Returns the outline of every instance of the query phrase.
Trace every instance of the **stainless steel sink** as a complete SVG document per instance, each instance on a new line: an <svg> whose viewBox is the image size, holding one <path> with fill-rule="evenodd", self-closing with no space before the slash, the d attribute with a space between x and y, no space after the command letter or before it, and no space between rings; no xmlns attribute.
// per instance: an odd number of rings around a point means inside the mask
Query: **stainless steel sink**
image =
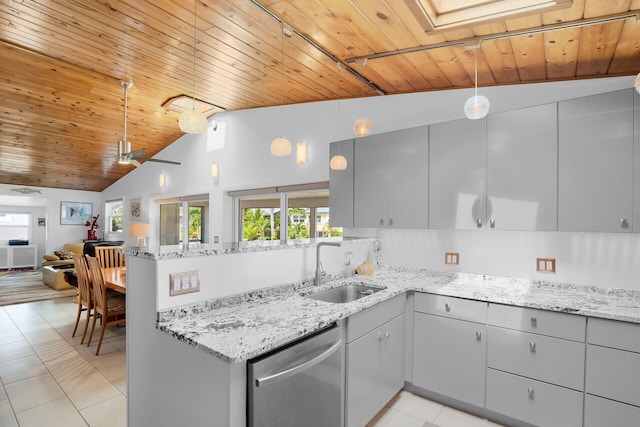
<svg viewBox="0 0 640 427"><path fill-rule="evenodd" d="M386 288L377 287L361 284L349 284L342 286L311 294L305 296L309 298L326 302L335 303L348 303L373 294Z"/></svg>

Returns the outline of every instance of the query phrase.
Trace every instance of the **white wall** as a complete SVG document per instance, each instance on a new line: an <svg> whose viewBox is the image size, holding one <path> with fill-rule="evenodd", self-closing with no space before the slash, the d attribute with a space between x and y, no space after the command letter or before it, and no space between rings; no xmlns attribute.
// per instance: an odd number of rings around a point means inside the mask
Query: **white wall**
<svg viewBox="0 0 640 427"><path fill-rule="evenodd" d="M221 236L220 242L232 241L231 199L225 196L226 191L329 180L329 143L352 137L352 122L363 113L373 122L372 133L380 133L464 117L463 104L474 90L465 89L379 97L340 101L338 118L338 101L311 103L292 106L276 107L220 113L214 117L216 121L225 125L224 148L207 152L207 135L185 135L156 157L182 161L181 167L148 162L104 191L103 200L115 197L133 198L142 196L145 206L145 220L157 223L158 208L151 202L154 198L210 192L212 228L211 235ZM589 282L597 285L640 289L640 283L628 279L637 274L637 267L624 264L630 250L637 255L637 235L622 237L618 235L602 234L539 233L477 234L423 230L416 232L406 230L395 233L381 232L384 259L391 263L417 265L440 269L442 247L457 246L463 254L461 270L529 278L536 256L551 256L558 254L558 274L544 278L573 282ZM490 99L492 113L633 87L633 77L614 78L482 88L478 91ZM285 136L294 144L304 139L309 144L309 163L297 166L294 157L279 158L269 155L270 141L277 136ZM614 263L596 258L594 247L607 247L611 252L607 255ZM220 178L214 181L210 176L210 166L214 161L220 164ZM167 173L168 185L161 189L158 183L159 173ZM526 248L525 252L518 253L502 243L507 240L513 241L517 248ZM483 252L485 247L495 248L481 256L471 254ZM157 247L157 239L150 238L150 248ZM489 253L501 253L505 258L491 257ZM371 230L357 230L358 233L376 233ZM416 241L416 246L408 246L406 241ZM285 121L281 129L281 112ZM596 275L584 272L598 271ZM584 243L590 249L582 249Z"/></svg>
<svg viewBox="0 0 640 427"><path fill-rule="evenodd" d="M172 307L190 304L285 283L293 283L314 277L316 261L316 246L311 247L291 248L225 255L215 255L203 257L189 257L161 260L157 260L157 272L159 279L157 298L157 309L162 310ZM372 242L347 243L340 247L327 246L321 248L320 258L324 271L328 274L334 274L346 270L355 270L356 265L366 260L370 250L373 250ZM200 292L174 296L169 296L169 274L174 273L194 271L199 271L200 285ZM351 252L353 256L353 265L344 267L344 252Z"/></svg>
<svg viewBox="0 0 640 427"><path fill-rule="evenodd" d="M31 207L34 218L34 239L30 243L38 244L38 261L42 261L42 255L62 248L65 243L80 242L87 237L87 228L83 225L60 225L60 211L61 201L93 203L93 215L100 214L100 228L97 233L101 236L104 229L102 194L98 192L80 191L38 187L27 187L41 191L27 196L10 190L22 186L0 184L0 205L4 205L3 200L13 201L12 206ZM46 217L46 227L37 227L37 217ZM15 202L17 197L24 200ZM38 205L39 208L32 207Z"/></svg>

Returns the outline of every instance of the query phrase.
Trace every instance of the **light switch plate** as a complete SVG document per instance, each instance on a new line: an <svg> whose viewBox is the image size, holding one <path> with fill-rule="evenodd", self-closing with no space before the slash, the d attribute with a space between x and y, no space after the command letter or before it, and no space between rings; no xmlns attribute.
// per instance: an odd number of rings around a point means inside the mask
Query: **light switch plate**
<svg viewBox="0 0 640 427"><path fill-rule="evenodd" d="M194 271L175 273L170 273L169 277L170 291L170 296L174 296L188 293L199 292L200 288L199 275L199 270Z"/></svg>
<svg viewBox="0 0 640 427"><path fill-rule="evenodd" d="M348 266L352 265L353 259L353 252L349 251L344 253L344 266Z"/></svg>

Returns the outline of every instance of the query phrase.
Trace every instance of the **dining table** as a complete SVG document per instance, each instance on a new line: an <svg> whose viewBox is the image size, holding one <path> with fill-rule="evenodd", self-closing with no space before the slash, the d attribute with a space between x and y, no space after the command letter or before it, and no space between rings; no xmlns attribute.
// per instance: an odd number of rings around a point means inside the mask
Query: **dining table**
<svg viewBox="0 0 640 427"><path fill-rule="evenodd" d="M121 293L126 294L126 266L119 266L117 267L110 267L102 269L104 280L106 287L114 290Z"/></svg>

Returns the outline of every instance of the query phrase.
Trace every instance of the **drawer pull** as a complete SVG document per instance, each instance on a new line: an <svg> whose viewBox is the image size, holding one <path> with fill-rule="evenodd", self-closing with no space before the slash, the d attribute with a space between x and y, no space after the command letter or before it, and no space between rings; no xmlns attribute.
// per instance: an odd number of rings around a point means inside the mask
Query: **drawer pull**
<svg viewBox="0 0 640 427"><path fill-rule="evenodd" d="M535 353L536 351L536 343L534 342L530 342L529 345L530 351L531 353Z"/></svg>
<svg viewBox="0 0 640 427"><path fill-rule="evenodd" d="M483 334L479 331L476 331L476 339L477 341L481 341L482 335Z"/></svg>
<svg viewBox="0 0 640 427"><path fill-rule="evenodd" d="M447 303L445 303L445 310L446 312L450 312L451 308L450 310L450 305Z"/></svg>
<svg viewBox="0 0 640 427"><path fill-rule="evenodd" d="M530 319L530 323L532 327L537 327L537 318L535 317L531 317Z"/></svg>
<svg viewBox="0 0 640 427"><path fill-rule="evenodd" d="M528 395L530 399L534 399L534 389L532 388L528 388Z"/></svg>

